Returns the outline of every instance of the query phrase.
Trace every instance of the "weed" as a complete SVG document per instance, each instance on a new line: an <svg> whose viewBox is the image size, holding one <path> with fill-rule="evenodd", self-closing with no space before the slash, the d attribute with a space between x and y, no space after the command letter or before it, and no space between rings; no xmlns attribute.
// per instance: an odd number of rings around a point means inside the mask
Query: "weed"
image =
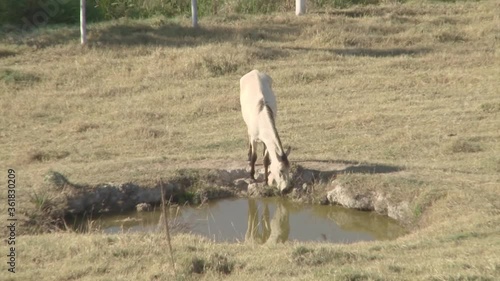
<svg viewBox="0 0 500 281"><path fill-rule="evenodd" d="M25 73L20 71L9 69L2 69L4 70L0 70L0 81L2 81L7 84L21 85L28 86L33 84L36 82L41 81L39 77L33 74L29 73Z"/></svg>
<svg viewBox="0 0 500 281"><path fill-rule="evenodd" d="M459 139L454 141L453 141L449 147L449 151L453 153L474 153L478 152L483 151L483 149L479 143L464 139Z"/></svg>
<svg viewBox="0 0 500 281"><path fill-rule="evenodd" d="M197 257L193 257L192 262L191 260L190 270L188 270L192 273L203 274L205 271L205 265L206 263L204 259Z"/></svg>
<svg viewBox="0 0 500 281"><path fill-rule="evenodd" d="M236 63L232 62L231 61L224 58L218 58L204 57L203 59L202 66L207 69L211 76L215 77L233 73L237 70L238 65Z"/></svg>
<svg viewBox="0 0 500 281"><path fill-rule="evenodd" d="M234 267L234 262L229 261L226 255L222 255L217 253L210 255L209 260L208 267L215 271L215 272L225 274L229 274L233 271Z"/></svg>
<svg viewBox="0 0 500 281"><path fill-rule="evenodd" d="M418 204L415 204L415 207L413 209L413 215L415 218L419 218L422 215L423 211L422 206Z"/></svg>
<svg viewBox="0 0 500 281"><path fill-rule="evenodd" d="M53 206L52 202L48 193L41 193L35 192L29 197L31 198L31 202L34 203L37 210L44 212L48 211Z"/></svg>
<svg viewBox="0 0 500 281"><path fill-rule="evenodd" d="M328 263L335 263L340 265L353 262L364 258L357 255L353 253L331 249L323 248L318 249L320 250L311 250L304 247L297 247L292 253L292 260L298 265L302 265L317 266Z"/></svg>
<svg viewBox="0 0 500 281"><path fill-rule="evenodd" d="M189 272L193 273L202 274L209 270L221 274L229 274L233 271L234 267L234 262L229 261L226 255L222 255L215 252L206 259L195 257L192 258L189 269Z"/></svg>

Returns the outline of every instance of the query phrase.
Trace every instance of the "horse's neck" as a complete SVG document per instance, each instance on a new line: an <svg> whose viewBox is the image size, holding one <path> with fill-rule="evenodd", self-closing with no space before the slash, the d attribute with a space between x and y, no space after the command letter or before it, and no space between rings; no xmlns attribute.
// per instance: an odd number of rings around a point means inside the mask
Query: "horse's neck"
<svg viewBox="0 0 500 281"><path fill-rule="evenodd" d="M281 160L276 156L283 155L284 152L282 146L277 130L275 127L274 120L269 117L272 112L265 112L271 109L265 109L260 112L260 117L259 115L260 120L259 125L260 136L259 137L264 144L265 144L272 162L276 161L281 162Z"/></svg>
<svg viewBox="0 0 500 281"><path fill-rule="evenodd" d="M279 203L276 208L275 213L270 223L271 230L270 235L267 242L270 243L284 242L288 240L289 232L290 231L289 226L289 213L285 206Z"/></svg>

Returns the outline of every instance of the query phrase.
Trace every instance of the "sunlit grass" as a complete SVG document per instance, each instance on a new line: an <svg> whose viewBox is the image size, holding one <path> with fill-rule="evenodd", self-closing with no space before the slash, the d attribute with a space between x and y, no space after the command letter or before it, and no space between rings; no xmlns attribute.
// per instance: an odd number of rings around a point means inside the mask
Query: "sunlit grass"
<svg viewBox="0 0 500 281"><path fill-rule="evenodd" d="M87 184L132 182L152 186L158 177L172 175L175 169L190 167L225 167L227 162L246 162L246 129L239 110L238 81L242 75L255 68L268 73L274 80L273 86L278 98L277 126L283 143L292 147L291 161L306 160L348 161L399 167L398 173L380 174L349 173L338 177L340 183L355 190L376 191L397 202L407 202L414 218L410 235L394 241L362 243L341 246L318 244L281 245L269 247L217 244L202 239L182 235L172 238L180 271L178 279L220 280L221 276L241 280L271 279L378 280L495 280L500 276L499 237L500 107L500 69L498 57L498 4L493 1L478 2L389 4L328 11L310 11L307 16L297 17L289 13L207 17L200 20L201 30L191 30L189 19L157 17L145 20L124 19L89 25L89 45L83 48L78 45L78 29L74 27L40 29L26 36L6 31L0 41L0 160L3 167L14 168L19 176L19 215L28 217L38 209L47 210L49 199L59 199L57 190L39 192L45 188L44 175L51 170L60 172L73 182ZM20 236L23 255L21 276L26 280L40 278L47 280L116 278L163 280L172 278L163 240L153 234L115 235L61 233L57 235ZM1 204L0 211L4 217L6 205Z"/></svg>

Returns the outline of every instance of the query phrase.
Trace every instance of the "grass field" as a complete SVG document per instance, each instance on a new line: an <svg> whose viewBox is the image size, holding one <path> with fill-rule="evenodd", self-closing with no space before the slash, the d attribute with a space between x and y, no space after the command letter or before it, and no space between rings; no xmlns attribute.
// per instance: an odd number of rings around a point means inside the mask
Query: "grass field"
<svg viewBox="0 0 500 281"><path fill-rule="evenodd" d="M191 30L187 18L134 20L123 19L89 25L89 45L83 49L78 43L79 30L73 26L50 26L22 36L12 27L0 30L0 166L5 183L7 168L16 169L18 217L25 220L40 209L40 200L58 196L45 190L44 175L49 171L61 172L73 182L86 184L131 182L148 185L180 168L222 164L226 161L246 161L246 129L239 110L239 77L255 68L268 73L273 79L278 101L277 125L283 143L292 147L291 161L307 160L348 161L399 167L401 172L384 174L348 174L339 176L339 181L357 188L382 189L389 195L409 202L414 213L409 235L392 241L336 245L316 243L290 243L268 246L217 244L198 237L179 235L173 237L176 271L171 267L164 237L150 234L78 234L67 232L17 236L18 273L6 275L11 280L216 280L223 278L244 280L500 280L500 64L498 46L500 39L500 6L497 1L442 3L420 2L309 12L306 16L296 17L291 13L260 15L222 15L200 19L201 30ZM7 206L2 202L0 209L2 221L6 222ZM6 263L2 261L1 272L6 271Z"/></svg>

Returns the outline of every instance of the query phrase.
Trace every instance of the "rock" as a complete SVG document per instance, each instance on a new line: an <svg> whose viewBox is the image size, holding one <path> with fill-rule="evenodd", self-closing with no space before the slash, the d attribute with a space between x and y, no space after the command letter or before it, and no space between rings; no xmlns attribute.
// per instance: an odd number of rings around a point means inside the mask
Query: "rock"
<svg viewBox="0 0 500 281"><path fill-rule="evenodd" d="M248 189L249 184L251 183L249 179L235 179L237 180L233 181L233 185L240 191L247 191Z"/></svg>
<svg viewBox="0 0 500 281"><path fill-rule="evenodd" d="M136 210L139 212L148 212L152 210L152 205L148 203L140 203L136 205Z"/></svg>
<svg viewBox="0 0 500 281"><path fill-rule="evenodd" d="M302 181L305 183L309 183L311 184L315 182L315 179L316 177L313 171L308 170L304 170L301 176Z"/></svg>
<svg viewBox="0 0 500 281"><path fill-rule="evenodd" d="M323 205L327 205L329 204L329 200L328 200L327 196L324 196L324 197L320 199L320 204Z"/></svg>
<svg viewBox="0 0 500 281"><path fill-rule="evenodd" d="M158 186L154 188L139 188L136 195L136 201L141 202L157 202L161 200L161 190ZM173 194L173 188L175 185L168 184L166 187L165 192L166 196L169 196L169 194Z"/></svg>
<svg viewBox="0 0 500 281"><path fill-rule="evenodd" d="M369 192L362 194L357 194L354 192L337 184L334 189L327 193L327 198L330 203L343 206L347 208L370 211L375 211L380 214L385 215L398 221L402 222L407 221L407 219L411 217L411 213L409 203L405 201L397 203L391 202L389 198L382 194Z"/></svg>
<svg viewBox="0 0 500 281"><path fill-rule="evenodd" d="M394 205L389 205L387 209L387 215L392 218L398 221L406 221L411 216L410 213L409 203L405 201L404 201Z"/></svg>
<svg viewBox="0 0 500 281"><path fill-rule="evenodd" d="M244 177L248 175L248 173L243 169L227 169L223 170L219 170L217 171L217 175L218 179L217 180L218 184L223 185L229 185L236 180Z"/></svg>
<svg viewBox="0 0 500 281"><path fill-rule="evenodd" d="M333 204L338 204L343 206L347 208L370 211L374 210L371 194L356 194L350 190L338 184L335 188L327 193L327 197L329 202Z"/></svg>
<svg viewBox="0 0 500 281"><path fill-rule="evenodd" d="M380 214L385 215L387 214L388 203L388 199L382 194L377 194L374 199L374 203L373 203L375 211Z"/></svg>

